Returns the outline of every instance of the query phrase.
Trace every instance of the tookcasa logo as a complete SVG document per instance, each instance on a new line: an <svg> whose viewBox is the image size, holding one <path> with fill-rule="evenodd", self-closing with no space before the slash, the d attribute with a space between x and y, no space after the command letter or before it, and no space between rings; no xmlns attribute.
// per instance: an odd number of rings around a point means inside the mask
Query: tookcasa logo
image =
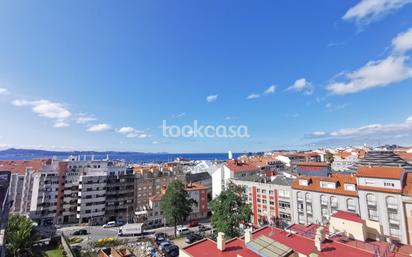
<svg viewBox="0 0 412 257"><path fill-rule="evenodd" d="M164 137L177 138L177 137L208 138L246 138L250 137L248 131L248 127L245 125L230 125L229 126L223 125L200 125L197 120L193 120L193 125L185 125L181 126L175 125L167 125L167 121L163 120L162 128Z"/></svg>

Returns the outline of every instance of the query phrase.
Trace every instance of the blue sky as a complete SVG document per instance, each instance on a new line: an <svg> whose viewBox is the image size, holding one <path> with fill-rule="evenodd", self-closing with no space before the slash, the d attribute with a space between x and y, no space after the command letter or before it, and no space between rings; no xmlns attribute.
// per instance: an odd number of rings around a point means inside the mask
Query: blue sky
<svg viewBox="0 0 412 257"><path fill-rule="evenodd" d="M412 115L412 5L408 0L304 1L166 1L0 1L0 114L2 118L0 129L0 148L17 147L65 150L69 149L122 150L153 152L198 152L251 151L345 145L388 143L412 144ZM197 121L206 125L247 125L250 138L168 138L163 136L161 126L163 120L181 126Z"/></svg>

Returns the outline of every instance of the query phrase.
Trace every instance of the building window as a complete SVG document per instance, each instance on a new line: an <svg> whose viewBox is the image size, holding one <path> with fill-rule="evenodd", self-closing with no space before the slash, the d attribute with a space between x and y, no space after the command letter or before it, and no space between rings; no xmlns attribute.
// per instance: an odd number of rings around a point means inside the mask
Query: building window
<svg viewBox="0 0 412 257"><path fill-rule="evenodd" d="M321 205L328 206L328 201L326 196L325 195L321 195L320 200L321 198Z"/></svg>
<svg viewBox="0 0 412 257"><path fill-rule="evenodd" d="M384 182L384 186L387 187L395 187L395 184L392 182Z"/></svg>
<svg viewBox="0 0 412 257"><path fill-rule="evenodd" d="M312 200L311 194L310 193L306 193L305 196L306 202L311 202Z"/></svg>
<svg viewBox="0 0 412 257"><path fill-rule="evenodd" d="M297 200L299 201L303 201L303 196L301 192L297 192Z"/></svg>
<svg viewBox="0 0 412 257"><path fill-rule="evenodd" d="M345 190L350 191L356 191L356 185L354 184L344 184L344 186Z"/></svg>
<svg viewBox="0 0 412 257"><path fill-rule="evenodd" d="M304 179L299 179L299 185L304 186L308 186L308 180Z"/></svg>
<svg viewBox="0 0 412 257"><path fill-rule="evenodd" d="M335 189L336 187L336 183L334 182L329 182L321 181L320 183L320 187L324 188Z"/></svg>
<svg viewBox="0 0 412 257"><path fill-rule="evenodd" d="M355 200L350 198L351 199L347 199L347 210L351 212L355 212L356 214L356 204Z"/></svg>
<svg viewBox="0 0 412 257"><path fill-rule="evenodd" d="M367 194L366 198L367 202L367 205L370 206L376 206L377 202L376 200L376 196L372 194Z"/></svg>
<svg viewBox="0 0 412 257"><path fill-rule="evenodd" d="M370 220L377 221L379 220L379 216L377 211L376 208L369 208L368 206L368 215Z"/></svg>

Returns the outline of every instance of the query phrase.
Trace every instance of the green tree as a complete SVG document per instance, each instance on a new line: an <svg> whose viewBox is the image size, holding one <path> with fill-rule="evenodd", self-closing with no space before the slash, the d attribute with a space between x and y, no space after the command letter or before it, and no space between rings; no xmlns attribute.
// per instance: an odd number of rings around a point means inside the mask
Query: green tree
<svg viewBox="0 0 412 257"><path fill-rule="evenodd" d="M7 256L19 257L34 256L33 245L35 241L39 240L35 227L30 219L20 215L10 215L8 223L6 230L6 236L5 240L6 250Z"/></svg>
<svg viewBox="0 0 412 257"><path fill-rule="evenodd" d="M241 233L239 226L242 223L249 223L252 213L251 205L246 203L243 199L241 195L243 192L243 188L239 186L233 184L229 184L228 188L221 192L221 193L218 197L211 201L210 206L212 213L212 219L211 221L214 228L219 232L224 232L226 237L230 238L239 236Z"/></svg>
<svg viewBox="0 0 412 257"><path fill-rule="evenodd" d="M334 161L334 157L332 153L329 151L328 150L325 154L325 160L330 163L332 163Z"/></svg>
<svg viewBox="0 0 412 257"><path fill-rule="evenodd" d="M168 224L173 224L174 228L174 233L176 237L176 232L177 224L183 224L187 216L189 216L192 211L192 205L197 204L196 201L190 198L188 193L185 189L185 185L179 180L173 180L168 186L167 190L160 203L160 206L163 212L165 217Z"/></svg>

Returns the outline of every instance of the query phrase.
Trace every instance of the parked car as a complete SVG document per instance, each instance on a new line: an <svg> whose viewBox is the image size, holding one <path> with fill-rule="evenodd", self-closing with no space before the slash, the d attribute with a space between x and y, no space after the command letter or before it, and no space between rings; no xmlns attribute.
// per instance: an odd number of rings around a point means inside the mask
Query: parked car
<svg viewBox="0 0 412 257"><path fill-rule="evenodd" d="M190 228L184 227L179 228L177 230L177 234L178 236L190 234L192 232L188 229Z"/></svg>
<svg viewBox="0 0 412 257"><path fill-rule="evenodd" d="M159 238L168 238L168 235L166 233L160 232L158 232L154 234L155 240L157 240Z"/></svg>
<svg viewBox="0 0 412 257"><path fill-rule="evenodd" d="M185 241L186 243L190 244L200 240L204 238L199 234L193 233L188 235L187 234Z"/></svg>
<svg viewBox="0 0 412 257"><path fill-rule="evenodd" d="M89 232L85 229L81 229L79 230L78 230L74 232L73 231L73 235L87 235L88 233Z"/></svg>
<svg viewBox="0 0 412 257"><path fill-rule="evenodd" d="M189 227L195 227L199 225L199 222L195 220L194 220L190 222Z"/></svg>
<svg viewBox="0 0 412 257"><path fill-rule="evenodd" d="M159 250L161 250L165 248L166 247L168 247L172 245L172 243L170 241L166 240L165 240L159 244Z"/></svg>
<svg viewBox="0 0 412 257"><path fill-rule="evenodd" d="M103 228L109 228L116 227L116 222L115 221L111 221L103 225Z"/></svg>
<svg viewBox="0 0 412 257"><path fill-rule="evenodd" d="M198 230L200 231L198 232L202 232L206 231L211 230L211 228L203 225L199 225Z"/></svg>
<svg viewBox="0 0 412 257"><path fill-rule="evenodd" d="M178 247L175 245L169 245L171 246L166 246L161 250L163 254L167 257L175 257L179 256L179 247Z"/></svg>

